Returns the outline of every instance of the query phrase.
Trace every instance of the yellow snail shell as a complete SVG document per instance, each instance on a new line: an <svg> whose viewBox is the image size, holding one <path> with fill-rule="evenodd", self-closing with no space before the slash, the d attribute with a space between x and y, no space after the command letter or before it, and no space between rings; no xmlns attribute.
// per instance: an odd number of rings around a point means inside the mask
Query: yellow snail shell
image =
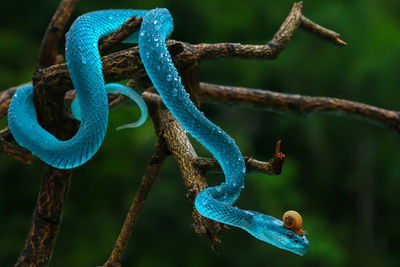
<svg viewBox="0 0 400 267"><path fill-rule="evenodd" d="M304 232L301 228L303 223L301 215L297 212L292 210L288 210L290 211L285 212L282 219L285 227L290 230L294 231L296 233L300 236L304 236Z"/></svg>

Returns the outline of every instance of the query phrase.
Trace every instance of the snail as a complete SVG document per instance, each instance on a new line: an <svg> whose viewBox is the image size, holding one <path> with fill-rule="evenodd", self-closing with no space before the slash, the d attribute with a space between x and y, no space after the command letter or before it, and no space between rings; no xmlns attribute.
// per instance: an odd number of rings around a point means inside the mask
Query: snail
<svg viewBox="0 0 400 267"><path fill-rule="evenodd" d="M301 229L303 223L301 215L297 212L292 210L288 210L290 211L285 212L282 220L286 228L293 231L300 236L302 236L306 233Z"/></svg>

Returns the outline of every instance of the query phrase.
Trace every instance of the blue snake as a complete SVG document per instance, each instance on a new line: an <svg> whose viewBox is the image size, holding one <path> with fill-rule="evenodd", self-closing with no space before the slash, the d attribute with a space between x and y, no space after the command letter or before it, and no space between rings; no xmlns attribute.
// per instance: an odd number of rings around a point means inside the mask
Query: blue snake
<svg viewBox="0 0 400 267"><path fill-rule="evenodd" d="M13 97L9 108L8 119L10 131L17 142L51 166L63 169L73 168L83 164L93 156L99 148L105 136L108 120L108 105L107 92L119 92L127 95L137 102L142 111L142 116L136 124L128 124L120 128L138 126L145 121L147 114L147 108L142 98L135 91L119 84L105 84L102 72L102 66L98 46L98 39L113 32L133 13L126 10L116 14L122 14L115 17L115 11L101 11L90 13L80 17L74 22L66 36L66 58L70 75L78 97L72 106L74 115L81 120L79 131L70 139L65 141L61 141L44 129L38 123L33 98L33 88L31 84L19 88ZM134 13L142 16L147 12L139 11Z"/></svg>
<svg viewBox="0 0 400 267"><path fill-rule="evenodd" d="M140 31L127 38L127 41L139 43L140 55L145 69L154 86L159 93L165 105L184 128L213 154L220 164L225 175L225 182L217 186L207 188L201 191L196 198L195 205L198 212L207 218L244 229L256 238L297 254L305 255L309 244L305 236L286 228L281 220L258 212L245 210L232 206L244 187L244 179L246 172L243 156L232 138L205 117L191 101L183 85L166 46L166 39L173 31L173 21L168 9L154 9L149 11L141 10L111 10L92 12L79 17L73 24L67 34L66 55L69 71L79 99L72 106L73 114L81 120L79 131L72 139L61 142L38 125L32 99L32 88L25 87L18 90L10 104L9 117L10 130L19 144L29 149L47 163L58 168L72 168L82 164L94 154L102 142L107 124L108 106L106 96L107 92L101 70L101 63L97 45L98 38L115 30L133 15L142 16L143 20Z"/></svg>

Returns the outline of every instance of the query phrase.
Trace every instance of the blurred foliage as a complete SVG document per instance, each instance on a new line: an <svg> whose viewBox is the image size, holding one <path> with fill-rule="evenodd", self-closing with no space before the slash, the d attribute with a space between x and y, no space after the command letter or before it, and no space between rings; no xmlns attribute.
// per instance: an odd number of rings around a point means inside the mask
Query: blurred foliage
<svg viewBox="0 0 400 267"><path fill-rule="evenodd" d="M302 117L237 106L224 106L206 102L202 107L208 117L235 138L244 155L267 160L273 153L276 140L283 139L282 150L287 156L282 175L274 177L251 173L246 177L247 185L237 204L243 208L262 211L279 218L288 209L298 210L302 215L311 246L307 255L300 257L258 241L242 230L234 228L224 230L220 237L224 243L218 245L219 255L212 252L207 239L196 236L191 227L191 203L185 199L185 189L173 158L168 158L141 215L124 258L124 266L351 266L394 266L398 264L400 232L397 227L400 198L400 146L397 136L386 129L352 118L316 114ZM341 33L348 46L340 48L299 31L277 61L214 60L200 63L201 81L302 94L339 97L396 110L400 108L398 64L400 57L400 2L396 0L375 1L371 0L304 0L304 15L320 24ZM92 160L75 170L63 222L51 266L93 266L102 264L110 253L139 182L154 149L155 136L150 119L142 128L115 132L116 127L139 115L136 110L119 108L111 112L109 128L104 144ZM290 11L293 1L194 0L190 1L167 0L127 1L86 0L79 3L73 17L96 9L119 8L151 9L158 6L169 8L175 20L174 39L191 42L237 42L257 44L268 42ZM0 90L31 80L42 36L58 3L53 0L31 1L2 1L2 15L0 19ZM18 256L30 227L31 216L40 183L41 163L28 167L0 154L0 266L11 266ZM210 174L208 178L210 185L222 182L222 175ZM201 155L210 155L196 141L195 146ZM7 125L4 118L0 124Z"/></svg>

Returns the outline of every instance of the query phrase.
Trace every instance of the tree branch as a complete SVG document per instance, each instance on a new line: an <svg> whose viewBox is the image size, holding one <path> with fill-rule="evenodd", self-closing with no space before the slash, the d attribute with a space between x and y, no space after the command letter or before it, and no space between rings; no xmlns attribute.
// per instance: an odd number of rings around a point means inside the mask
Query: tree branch
<svg viewBox="0 0 400 267"><path fill-rule="evenodd" d="M67 197L70 182L72 174L72 170L60 170L45 164L42 175L42 181L38 197L32 217L32 223L30 231L27 237L25 245L20 254L15 266L44 266L48 264L51 258L55 245L58 234ZM76 124L66 123L62 116L62 112L58 111L63 107L63 96L57 99L52 97L51 88L47 87L43 84L39 87L35 79L33 80L34 92L34 98L39 122L46 127L50 128L59 138L68 138L76 131ZM65 26L78 0L63 0L58 7L48 27L42 43L38 64L38 70L56 63L57 59L57 47L64 31ZM65 129L56 128L57 123L61 122Z"/></svg>
<svg viewBox="0 0 400 267"><path fill-rule="evenodd" d="M16 266L47 266L51 258L55 245L60 226L69 188L72 172L71 170L59 170L46 165L43 170L40 190L32 217L32 225L29 233L27 237L25 245L15 265Z"/></svg>
<svg viewBox="0 0 400 267"><path fill-rule="evenodd" d="M264 90L230 86L224 86L206 83L201 83L200 92L201 99L221 102L242 104L266 108L276 111L281 111L299 114L308 114L316 112L323 113L332 113L342 115L350 115L369 120L376 123L389 127L399 133L400 131L400 113L357 102L335 98L325 97L316 97L293 94L280 93Z"/></svg>
<svg viewBox="0 0 400 267"><path fill-rule="evenodd" d="M27 164L31 164L36 161L37 158L29 151L13 144L12 141L14 140L10 132L8 127L6 127L6 128L0 131L0 152L4 153L9 156L20 161L21 162Z"/></svg>
<svg viewBox="0 0 400 267"><path fill-rule="evenodd" d="M313 22L307 18L302 15L301 16L301 22L302 20L301 28L313 34L322 39L324 39L338 45L343 46L347 45L348 44L344 41L340 39L340 34L333 31L325 28Z"/></svg>
<svg viewBox="0 0 400 267"><path fill-rule="evenodd" d="M188 138L182 126L179 124L168 110L160 110L159 108L154 111L151 111L150 114L154 122L159 124L155 127L159 129L160 139L165 139L168 148L171 152L177 162L178 166L183 178L187 191L187 197L194 203L197 194L202 190L207 187L207 184L204 177L204 173L194 167L193 162L197 159L197 155ZM213 244L214 241L218 241L216 234L221 230L222 224L203 217L194 209L192 215L194 221L193 226L196 233L201 234L205 234L209 237Z"/></svg>
<svg viewBox="0 0 400 267"><path fill-rule="evenodd" d="M247 173L255 172L255 171L270 175L279 175L282 170L282 166L285 159L285 155L280 151L281 139L277 143L275 153L271 159L267 162L260 161L249 157L244 157L246 168ZM195 166L204 172L211 171L222 171L221 167L217 160L214 159L198 157L194 162Z"/></svg>
<svg viewBox="0 0 400 267"><path fill-rule="evenodd" d="M299 28L301 28L311 33L320 38L341 46L345 45L346 43L339 39L339 34L333 31L327 29L313 22L302 15L302 1L294 4L291 11L273 38L265 45L243 45L239 43L202 44L194 45L199 60L205 59L226 58L260 59L276 59L290 41Z"/></svg>
<svg viewBox="0 0 400 267"><path fill-rule="evenodd" d="M132 203L125 220L113 250L110 256L106 262L103 266L106 267L117 267L121 266L122 257L125 251L133 230L133 228L136 222L154 182L168 153L165 143L160 142L157 146L149 165L146 170L144 174L140 185L137 191L133 202Z"/></svg>
<svg viewBox="0 0 400 267"><path fill-rule="evenodd" d="M47 67L56 64L57 58L57 50L59 42L63 35L64 29L75 7L78 0L63 0L59 5L51 21L48 26L43 39L42 42L39 54L38 65L39 68Z"/></svg>
<svg viewBox="0 0 400 267"><path fill-rule="evenodd" d="M126 38L135 32L139 29L143 19L144 18L140 17L132 16L114 32L104 37L99 40L99 51L101 55L103 55L112 48L114 47L121 42Z"/></svg>
<svg viewBox="0 0 400 267"><path fill-rule="evenodd" d="M198 60L216 58L222 57L256 59L275 59L291 39L298 28L302 28L320 37L342 46L342 41L338 41L338 34L319 25L305 18L301 13L302 7L302 3L295 3L289 15L271 41L264 45L244 45L236 43L204 44L194 45L180 41L170 40L167 42L169 51L173 57L174 63L178 69L183 69ZM128 49L110 54L102 58L103 66L103 72L106 82L118 81L125 79L134 79L138 80L147 76L140 58L138 47L133 47ZM53 92L57 96L64 96L65 93L72 88L72 83L69 76L66 64L60 64L51 66L35 73L34 78L38 84L46 84ZM119 31L125 32L123 34L115 33L116 36L122 36L129 35L124 26L137 26L140 22L138 18L135 23L132 19L120 27ZM8 104L0 105L0 117L5 115L8 108ZM2 94L13 94L10 92Z"/></svg>
<svg viewBox="0 0 400 267"><path fill-rule="evenodd" d="M3 117L7 116L10 103L13 96L16 91L21 87L31 83L26 83L15 87L12 87L6 90L0 92L0 119L5 118Z"/></svg>

